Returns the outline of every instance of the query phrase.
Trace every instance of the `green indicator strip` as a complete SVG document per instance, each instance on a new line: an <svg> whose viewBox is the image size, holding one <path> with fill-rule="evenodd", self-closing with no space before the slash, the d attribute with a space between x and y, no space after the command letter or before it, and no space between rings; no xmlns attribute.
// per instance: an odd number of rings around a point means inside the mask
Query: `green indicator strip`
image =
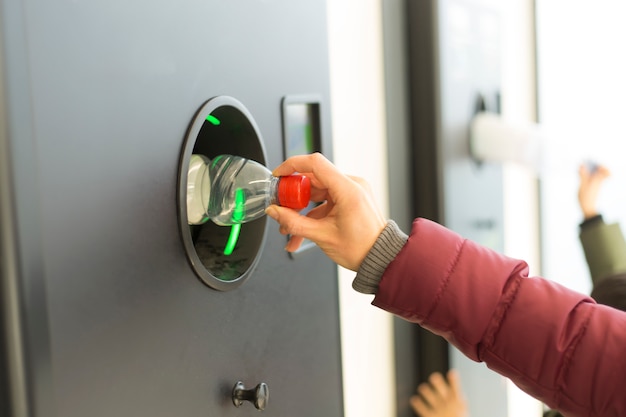
<svg viewBox="0 0 626 417"><path fill-rule="evenodd" d="M235 193L235 207L233 211L232 218L233 225L224 251L224 255L231 255L237 243L241 228L241 223L245 216L245 193L243 189L237 189Z"/></svg>
<svg viewBox="0 0 626 417"><path fill-rule="evenodd" d="M224 251L224 255L228 256L232 254L237 243L241 228L241 224L236 224L231 227L231 231L225 248Z"/></svg>
<svg viewBox="0 0 626 417"><path fill-rule="evenodd" d="M232 215L232 219L233 223L237 224L242 222L245 216L245 191L240 188L235 191L235 207Z"/></svg>
<svg viewBox="0 0 626 417"><path fill-rule="evenodd" d="M217 126L221 124L221 121L213 115L209 114L206 119L208 121L212 124Z"/></svg>

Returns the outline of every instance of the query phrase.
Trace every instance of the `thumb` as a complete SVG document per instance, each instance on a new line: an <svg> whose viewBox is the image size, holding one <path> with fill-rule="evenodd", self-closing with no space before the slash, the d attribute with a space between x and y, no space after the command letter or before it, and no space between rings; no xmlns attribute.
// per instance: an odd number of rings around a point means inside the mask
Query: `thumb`
<svg viewBox="0 0 626 417"><path fill-rule="evenodd" d="M273 219L280 225L281 233L305 238L317 243L317 240L320 235L320 228L317 220L301 215L296 211L289 208L272 205L265 210L267 215Z"/></svg>

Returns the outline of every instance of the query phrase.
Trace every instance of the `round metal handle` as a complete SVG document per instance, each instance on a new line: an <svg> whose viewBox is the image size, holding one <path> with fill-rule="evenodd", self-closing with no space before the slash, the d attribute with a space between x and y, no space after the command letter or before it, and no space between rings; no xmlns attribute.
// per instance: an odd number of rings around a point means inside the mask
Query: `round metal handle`
<svg viewBox="0 0 626 417"><path fill-rule="evenodd" d="M246 390L242 381L238 381L233 388L232 397L233 403L236 407L240 407L244 401L251 401L258 410L264 410L269 400L269 389L266 383L260 383L254 388Z"/></svg>

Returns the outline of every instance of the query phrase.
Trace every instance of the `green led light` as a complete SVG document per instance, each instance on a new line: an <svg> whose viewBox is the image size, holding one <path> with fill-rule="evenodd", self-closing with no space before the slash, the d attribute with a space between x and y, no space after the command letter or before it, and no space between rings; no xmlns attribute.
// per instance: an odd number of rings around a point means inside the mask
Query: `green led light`
<svg viewBox="0 0 626 417"><path fill-rule="evenodd" d="M217 126L221 124L221 121L214 116L210 114L209 114L206 119L208 121L212 124Z"/></svg>
<svg viewBox="0 0 626 417"><path fill-rule="evenodd" d="M224 255L229 256L227 255L231 255L237 243L241 228L241 224L236 224L231 227L231 231L225 248L224 251Z"/></svg>
<svg viewBox="0 0 626 417"><path fill-rule="evenodd" d="M211 161L211 167L215 168L220 160L221 160L225 158L225 155L220 155L216 157Z"/></svg>
<svg viewBox="0 0 626 417"><path fill-rule="evenodd" d="M237 243L241 228L241 223L245 216L245 191L240 188L235 191L235 207L233 211L232 218L233 224L226 246L224 250L224 255L231 255Z"/></svg>
<svg viewBox="0 0 626 417"><path fill-rule="evenodd" d="M245 193L243 189L237 189L235 193L235 207L233 211L232 218L233 223L241 223L245 216Z"/></svg>

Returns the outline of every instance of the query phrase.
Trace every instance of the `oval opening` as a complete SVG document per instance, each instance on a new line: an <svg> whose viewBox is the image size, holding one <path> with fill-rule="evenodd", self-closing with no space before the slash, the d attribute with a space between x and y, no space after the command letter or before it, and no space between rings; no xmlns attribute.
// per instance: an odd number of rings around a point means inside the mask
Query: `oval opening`
<svg viewBox="0 0 626 417"><path fill-rule="evenodd" d="M178 199L178 212L180 229L187 256L194 271L201 280L212 288L223 291L234 289L247 280L258 262L265 239L268 219L265 217L240 225L229 227L217 225L210 220L200 225L189 225L187 215L187 185L189 165L192 154L200 154L210 159L222 154L238 155L266 165L266 159L261 136L257 126L249 111L236 99L226 96L219 96L209 100L199 109L188 131L179 164Z"/></svg>

